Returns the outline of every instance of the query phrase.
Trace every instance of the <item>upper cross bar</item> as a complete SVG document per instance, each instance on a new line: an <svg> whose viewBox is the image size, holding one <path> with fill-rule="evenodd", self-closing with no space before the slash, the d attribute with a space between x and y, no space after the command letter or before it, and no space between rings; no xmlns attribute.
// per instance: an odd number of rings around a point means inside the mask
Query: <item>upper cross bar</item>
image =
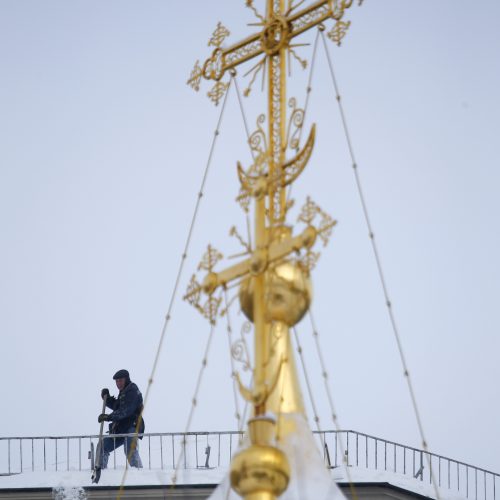
<svg viewBox="0 0 500 500"><path fill-rule="evenodd" d="M201 75L206 79L219 81L226 72L253 58L263 54L271 56L278 54L281 49L288 47L291 40L295 37L331 18L338 21L343 17L344 11L352 5L353 0L318 0L307 7L295 13L287 12L284 16L275 15L265 20L262 31L256 33L225 49L217 47L210 58L206 60L200 71Z"/></svg>
<svg viewBox="0 0 500 500"><path fill-rule="evenodd" d="M261 274L267 268L268 264L278 261L286 257L293 252L298 252L304 248L308 249L314 245L318 232L313 226L308 226L302 233L297 236L288 239L282 242L273 243L266 249L256 249L251 257L240 262L218 273L211 271L207 274L202 284L189 290L184 297L185 300L190 298L203 291L208 294L212 294L218 286L225 286L229 284L233 281L244 276Z"/></svg>

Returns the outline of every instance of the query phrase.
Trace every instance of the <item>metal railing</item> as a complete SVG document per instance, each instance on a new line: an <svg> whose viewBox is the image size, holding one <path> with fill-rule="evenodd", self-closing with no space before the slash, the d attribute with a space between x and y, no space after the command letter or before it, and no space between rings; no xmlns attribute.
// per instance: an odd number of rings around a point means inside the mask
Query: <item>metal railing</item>
<svg viewBox="0 0 500 500"><path fill-rule="evenodd" d="M431 484L433 475L439 486L475 500L496 500L496 482L500 475L481 468L442 456L359 432L350 431L328 431L314 432L318 444L323 450L325 464L332 469L344 464L355 469L367 469L398 474ZM144 467L150 469L174 469L180 457L180 467L184 469L201 469L228 468L233 453L237 450L243 434L236 431L222 432L150 433L141 435L142 439L139 443L139 450ZM98 439L97 435L76 436L12 437L0 437L0 475L20 473L30 471L79 471L91 469L91 462ZM107 465L111 468L123 467L125 463L124 446L113 451ZM121 437L131 437L127 434L106 436L106 438L115 440Z"/></svg>
<svg viewBox="0 0 500 500"><path fill-rule="evenodd" d="M432 485L433 476L439 487L450 490L466 498L477 500L496 500L496 481L500 478L499 474L456 460L408 446L355 431L325 431L314 434L320 434L324 443L324 456L326 464L333 468L346 463L349 467L384 471L396 474L400 474ZM339 446L341 437L343 441L343 447ZM345 449L344 456L341 456L341 449Z"/></svg>

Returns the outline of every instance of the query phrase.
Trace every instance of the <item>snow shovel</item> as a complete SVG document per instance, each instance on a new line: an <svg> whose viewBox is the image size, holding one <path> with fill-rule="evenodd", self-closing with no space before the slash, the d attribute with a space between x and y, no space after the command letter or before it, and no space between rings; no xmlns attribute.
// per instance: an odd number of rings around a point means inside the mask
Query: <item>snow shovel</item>
<svg viewBox="0 0 500 500"><path fill-rule="evenodd" d="M96 457L94 466L91 478L92 482L93 483L97 484L99 481L101 473L101 467L102 451L101 453L103 437L104 420L100 424L100 430L98 443L96 449ZM106 407L107 395L105 395L103 399L103 404L101 414L105 413Z"/></svg>

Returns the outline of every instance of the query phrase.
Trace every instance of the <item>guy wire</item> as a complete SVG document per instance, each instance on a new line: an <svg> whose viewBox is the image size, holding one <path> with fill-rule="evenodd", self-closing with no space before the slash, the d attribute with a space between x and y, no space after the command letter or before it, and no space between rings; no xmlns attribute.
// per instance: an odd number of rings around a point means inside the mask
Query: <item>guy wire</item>
<svg viewBox="0 0 500 500"><path fill-rule="evenodd" d="M226 106L227 99L230 89L230 84L224 97L223 102L217 123L209 154L203 175L188 233L186 241L172 292L157 348L143 403L143 409L137 422L134 436L130 452L134 451L137 445L138 430L142 422L142 414L146 408L157 367L164 340L171 317L173 306L182 274L198 213L202 198L204 194L204 190L216 143ZM127 461L119 489L117 495L117 500L121 500L128 471L128 456Z"/></svg>
<svg viewBox="0 0 500 500"><path fill-rule="evenodd" d="M298 144L300 144L301 136L302 138L303 127L309 103L310 95L312 91L312 78L316 60L317 48L319 36L319 30L316 35L313 47L313 54L309 73L304 108L304 113L303 117L302 126L299 131ZM293 184L290 184L287 195L287 203L291 197L292 188Z"/></svg>
<svg viewBox="0 0 500 500"><path fill-rule="evenodd" d="M303 354L303 350L299 340L296 327L292 327L293 330L297 349L300 359L303 371L307 389L311 404L314 414L314 421L321 440L323 451L325 447L325 438L322 432L321 433L320 421L310 381L305 362Z"/></svg>
<svg viewBox="0 0 500 500"><path fill-rule="evenodd" d="M335 429L339 435L339 439L338 441L345 471L351 492L351 496L355 500L359 499L358 498L348 465L346 459L345 448L338 419L338 415L335 409L331 393L331 389L328 382L328 372L327 372L319 342L318 333L311 308L308 309L308 314L311 324L317 352L319 359L326 392L331 414Z"/></svg>
<svg viewBox="0 0 500 500"><path fill-rule="evenodd" d="M340 94L329 52L323 32L320 30L330 73L335 92L335 96L339 110L346 140L351 158L354 175L358 192L374 255L376 262L379 277L383 292L394 336L398 349L403 369L403 374L406 379L422 443L422 448L424 449L433 485L437 500L440 499L439 492L430 461L430 457L427 442L424 435L423 426L417 404L412 382L404 354L400 337L388 292L376 241L370 220L366 203L363 192L350 136L344 112Z"/></svg>
<svg viewBox="0 0 500 500"><path fill-rule="evenodd" d="M172 490L176 487L177 475L181 461L184 455L186 435L189 431L194 413L197 406L197 401L198 395L201 385L202 378L208 362L208 356L212 340L216 325L215 322L211 322L210 331L209 335L202 360L200 369L192 400L190 411L187 419L182 446L175 466L174 473L171 478L172 479L172 483L168 490Z"/></svg>
<svg viewBox="0 0 500 500"><path fill-rule="evenodd" d="M227 295L227 290L224 286L223 291L224 299L226 314L225 312L227 323L227 333L229 352L231 367L232 382L234 399L235 407L235 415L237 422L238 430L241 424L241 416L238 399L237 391L236 374L236 370L234 360L232 353L232 329L230 316L229 303Z"/></svg>
<svg viewBox="0 0 500 500"><path fill-rule="evenodd" d="M251 155L255 162L255 153L251 146L250 139L250 133L247 118L245 113L241 95L236 77L236 72L234 69L231 73L231 79L234 83L235 88L242 117L247 138L247 142L249 146ZM245 212L246 218L246 223L248 238L248 243L250 246L252 245L251 238L250 221L248 212Z"/></svg>
<svg viewBox="0 0 500 500"><path fill-rule="evenodd" d="M352 500L358 500L358 497L351 475L346 459L345 450L340 427L331 392L328 382L328 376L319 343L317 332L314 321L311 306L311 304L308 309L308 315L310 319L315 340L316 347L318 354L323 378L325 382L325 388L332 418L335 428L339 437L338 441L345 471L351 493ZM305 276L302 273L303 286L306 287ZM297 343L298 345L298 337L296 332ZM323 447L325 447L324 440L323 441Z"/></svg>

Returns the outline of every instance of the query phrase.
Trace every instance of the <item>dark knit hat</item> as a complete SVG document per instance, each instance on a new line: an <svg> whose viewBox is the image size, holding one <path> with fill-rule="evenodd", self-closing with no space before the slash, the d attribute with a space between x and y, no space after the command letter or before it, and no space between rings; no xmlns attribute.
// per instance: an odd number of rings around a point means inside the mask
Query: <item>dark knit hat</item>
<svg viewBox="0 0 500 500"><path fill-rule="evenodd" d="M113 379L114 380L122 378L128 379L130 378L129 373L127 370L123 369L121 369L114 374Z"/></svg>

